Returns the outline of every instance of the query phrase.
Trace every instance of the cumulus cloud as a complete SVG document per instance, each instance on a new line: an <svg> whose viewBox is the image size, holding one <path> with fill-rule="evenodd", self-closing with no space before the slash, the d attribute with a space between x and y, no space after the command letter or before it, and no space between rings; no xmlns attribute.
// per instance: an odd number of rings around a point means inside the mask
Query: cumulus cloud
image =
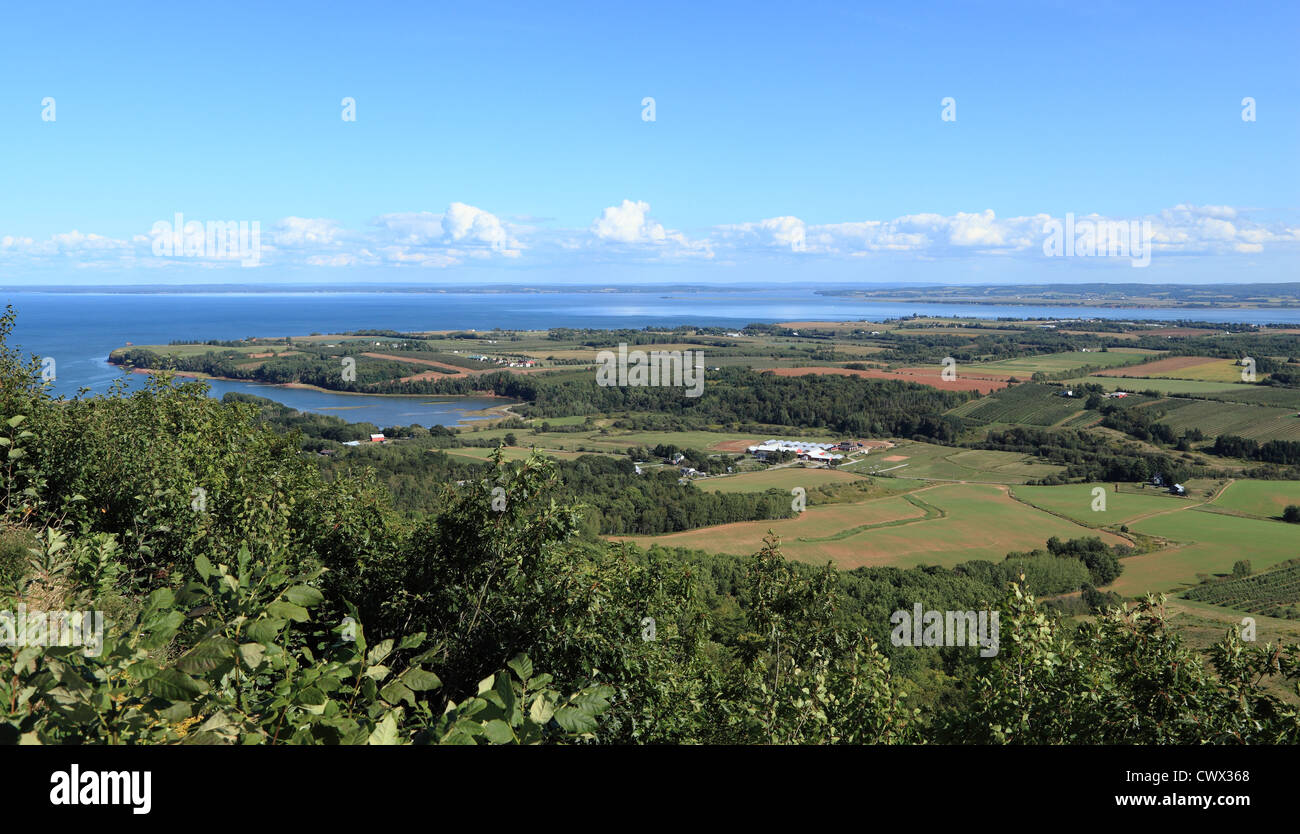
<svg viewBox="0 0 1300 834"><path fill-rule="evenodd" d="M925 213L906 215L887 220L868 220L812 225L793 217L777 217L755 222L716 227L714 236L717 242L736 251L788 250L812 255L858 257L886 253L909 254L919 257L968 257L982 255L1041 255L1046 225L1054 218L1047 214L1000 218L990 209L976 212L959 212L952 215ZM1075 216L1076 221L1108 222L1150 222L1152 242L1158 252L1183 254L1259 253L1266 243L1283 245L1300 242L1300 228L1249 222L1233 207L1181 205L1152 216L1128 218L1106 217L1093 213Z"/></svg>
<svg viewBox="0 0 1300 834"><path fill-rule="evenodd" d="M342 232L341 226L335 221L322 218L303 218L291 216L278 221L274 231L273 240L276 246L292 247L327 246L333 244Z"/></svg>
<svg viewBox="0 0 1300 834"><path fill-rule="evenodd" d="M517 258L525 247L516 235L514 227L486 210L460 202L453 202L444 213L414 212L385 214L376 218L372 225L376 228L374 244L383 248L380 259L393 264L415 264L427 266L451 266L461 263L465 258L484 259L497 255L508 258Z"/></svg>
<svg viewBox="0 0 1300 834"><path fill-rule="evenodd" d="M648 255L656 259L679 257L713 257L712 246L708 240L693 240L680 232L667 229L660 223L650 218L650 206L647 202L624 199L620 205L606 207L588 229L590 237L588 249L610 246L627 257L640 257ZM561 248L574 248L570 243L560 242Z"/></svg>
<svg viewBox="0 0 1300 834"><path fill-rule="evenodd" d="M742 244L751 244L763 247L786 249L794 251L805 251L807 243L807 227L803 221L794 216L781 216L754 222L719 227L719 231L722 235Z"/></svg>
<svg viewBox="0 0 1300 834"><path fill-rule="evenodd" d="M650 205L643 201L633 201L624 199L621 205L608 207L604 209L600 218L592 223L591 232L600 240L624 243L663 242L668 238L663 226L648 217Z"/></svg>
<svg viewBox="0 0 1300 834"><path fill-rule="evenodd" d="M1042 258L1050 214L999 217L990 209L949 214L919 213L884 219L853 219L815 225L791 214L716 226L686 235L653 216L648 202L624 198L619 204L605 207L587 228L568 229L523 225L467 203L453 202L442 212L419 211L381 214L360 230L328 218L287 217L263 225L270 230L261 237L260 264L345 268L359 266L444 268L527 258L528 262L550 266L591 262L662 262L723 256L725 264L767 257L822 258L913 257L917 259L1003 257ZM1126 218L1076 213L1076 221L1113 222L1149 221L1153 252L1164 255L1253 255L1285 247L1300 248L1300 223L1275 220L1264 223L1253 211L1226 206L1180 204L1147 216ZM204 260L180 257L159 258L151 251L152 234L141 232L124 239L75 230L40 239L0 231L0 260L8 266L39 263L158 268ZM227 267L230 261L217 260L204 266Z"/></svg>

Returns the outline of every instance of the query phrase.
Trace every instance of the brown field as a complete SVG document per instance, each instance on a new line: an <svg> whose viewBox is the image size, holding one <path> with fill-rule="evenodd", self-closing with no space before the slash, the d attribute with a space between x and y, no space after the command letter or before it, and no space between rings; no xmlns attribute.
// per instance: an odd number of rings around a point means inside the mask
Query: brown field
<svg viewBox="0 0 1300 834"><path fill-rule="evenodd" d="M882 459L887 462L894 462L906 460L910 457L906 455L892 455L886 457Z"/></svg>
<svg viewBox="0 0 1300 834"><path fill-rule="evenodd" d="M756 445L752 440L740 439L738 440L728 440L712 444L709 449L715 451L735 453L745 453L750 445Z"/></svg>
<svg viewBox="0 0 1300 834"><path fill-rule="evenodd" d="M812 374L854 376L877 379L889 379L912 382L950 391L976 391L986 394L1008 386L1005 378L1000 379L958 376L954 381L942 380L940 369L909 368L894 372L879 370L858 370L828 366L826 367L809 367L777 368L766 372L782 376L800 376Z"/></svg>
<svg viewBox="0 0 1300 834"><path fill-rule="evenodd" d="M367 357L437 368L445 370L447 374L438 374L438 376L469 376L476 372L468 369L450 365L431 360L422 359L411 357L406 357L374 352L364 352L360 355ZM424 373L405 379L428 378Z"/></svg>

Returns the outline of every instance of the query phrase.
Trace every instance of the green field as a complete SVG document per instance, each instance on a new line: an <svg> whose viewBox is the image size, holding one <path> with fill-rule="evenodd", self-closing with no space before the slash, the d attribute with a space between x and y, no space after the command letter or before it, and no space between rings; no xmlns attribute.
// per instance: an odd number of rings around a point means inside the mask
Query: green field
<svg viewBox="0 0 1300 834"><path fill-rule="evenodd" d="M1224 433L1260 440L1300 440L1300 418L1290 409L1202 400L1184 400L1180 402L1172 402L1164 407L1174 407L1160 422L1170 426L1177 434L1192 428L1200 429L1209 439Z"/></svg>
<svg viewBox="0 0 1300 834"><path fill-rule="evenodd" d="M1067 398L1060 395L1067 389L1062 387L1032 383L1026 383L1001 390L977 400L967 402L950 410L948 414L987 424L997 423L1051 426L1074 417L1084 410L1084 400L1079 398Z"/></svg>
<svg viewBox="0 0 1300 834"><path fill-rule="evenodd" d="M1236 360L1220 359L1214 359L1203 364L1173 371L1158 372L1152 376L1214 382L1236 383L1242 382L1243 367Z"/></svg>
<svg viewBox="0 0 1300 834"><path fill-rule="evenodd" d="M1300 619L1300 564L1295 560L1291 560L1274 570L1242 578L1215 581L1196 586L1186 593L1187 599L1247 612L1288 619Z"/></svg>
<svg viewBox="0 0 1300 834"><path fill-rule="evenodd" d="M1030 456L1014 452L967 450L916 442L906 442L893 449L870 453L865 463L854 466L851 471L867 474L886 471L891 476L928 480L969 481L1004 484L1019 484L1062 472L1064 467L1042 463Z"/></svg>
<svg viewBox="0 0 1300 834"><path fill-rule="evenodd" d="M798 486L808 490L827 484L843 484L866 479L852 473L820 468L806 468L795 466L749 473L701 479L695 482L700 489L719 492L759 492L775 488L786 492Z"/></svg>
<svg viewBox="0 0 1300 834"><path fill-rule="evenodd" d="M1214 394L1218 395L1238 390L1255 389L1260 387L1239 382L1235 384L1229 383L1190 380L1149 378L1133 379L1097 376L1089 376L1085 378L1074 379L1063 384L1070 386L1078 386L1085 383L1101 385L1107 390L1142 391L1153 390L1168 394L1182 394L1193 395Z"/></svg>
<svg viewBox="0 0 1300 834"><path fill-rule="evenodd" d="M228 347L204 344L155 345L136 345L113 350L110 355L119 355L127 350L146 350L159 355L170 355L180 357L200 356L209 353L226 353L291 355L299 352L292 346L267 342L267 344L246 345L234 347Z"/></svg>
<svg viewBox="0 0 1300 834"><path fill-rule="evenodd" d="M1293 410L1300 410L1300 389L1260 385L1250 385L1240 384L1221 392L1211 392L1207 395L1212 399L1286 408Z"/></svg>
<svg viewBox="0 0 1300 834"><path fill-rule="evenodd" d="M495 451L495 447L455 447L443 449L448 455L470 458L477 460L488 460ZM503 453L504 460L522 460L528 458L532 452L531 448L521 447L505 447ZM538 449L545 455L562 459L575 459L586 453L581 453Z"/></svg>
<svg viewBox="0 0 1300 834"><path fill-rule="evenodd" d="M1300 481L1240 480L1228 486L1212 503L1217 507L1267 518L1280 518L1287 505L1300 505ZM1300 546L1300 526L1296 527L1297 545Z"/></svg>
<svg viewBox="0 0 1300 834"><path fill-rule="evenodd" d="M536 432L530 429L516 429L494 428L471 432L469 436L498 439L513 432L520 444L573 451L580 448L613 454L624 454L629 447L643 446L649 449L661 444L713 452L718 444L733 442L754 445L761 443L775 435L747 435L727 432L691 431L676 432L666 431L632 431L617 429L597 429L575 432ZM532 425L539 426L547 422L557 425L575 425L583 421L575 418L535 419ZM831 442L831 438L806 438L811 442ZM742 448L729 454L745 454Z"/></svg>
<svg viewBox="0 0 1300 834"><path fill-rule="evenodd" d="M1067 517L1086 526L1097 527L1127 523L1137 518L1169 511L1183 509L1202 501L1173 496L1155 487L1139 492L1125 491L1115 492L1113 483L1088 483L1057 486L1018 486L1013 489L1014 496L1044 510ZM1105 510L1092 510L1095 498L1093 490L1100 487L1103 491Z"/></svg>
<svg viewBox="0 0 1300 834"><path fill-rule="evenodd" d="M1112 349L1105 352L1089 351L1071 351L1038 355L969 365L967 371L973 374L986 373L1009 374L1024 378L1038 372L1050 374L1064 372L1086 367L1115 367L1151 358L1155 352L1142 349Z"/></svg>
<svg viewBox="0 0 1300 834"><path fill-rule="evenodd" d="M1157 552L1125 559L1123 575L1110 587L1127 596L1160 591L1178 593L1198 583L1197 574L1228 574L1237 560L1248 559L1256 571L1264 570L1296 556L1300 538L1295 526L1275 521L1259 520L1193 509L1145 518L1129 526L1134 531L1171 540L1176 545Z"/></svg>
<svg viewBox="0 0 1300 834"><path fill-rule="evenodd" d="M868 566L954 565L974 559L1001 561L1008 552L1038 549L1053 535L1064 539L1098 535L1109 544L1125 544L1124 539L1072 523L1010 498L1005 487L991 484L944 484L897 496L874 499L860 503L813 506L795 519L739 523L659 536L631 537L641 547L657 544L744 555L757 551L768 530L780 536L783 553L789 558L816 564L831 562L844 569Z"/></svg>

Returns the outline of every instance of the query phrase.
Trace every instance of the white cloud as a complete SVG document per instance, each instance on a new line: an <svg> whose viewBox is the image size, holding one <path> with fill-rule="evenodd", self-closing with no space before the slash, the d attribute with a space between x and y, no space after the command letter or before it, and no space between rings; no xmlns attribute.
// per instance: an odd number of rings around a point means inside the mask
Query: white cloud
<svg viewBox="0 0 1300 834"><path fill-rule="evenodd" d="M293 247L321 246L333 244L342 231L340 225L335 221L322 218L303 218L291 216L279 221L275 226L273 239L276 246Z"/></svg>
<svg viewBox="0 0 1300 834"><path fill-rule="evenodd" d="M650 205L643 201L634 202L625 198L621 205L608 207L604 209L600 218L593 222L591 229L592 234L600 240L624 243L660 243L667 240L667 233L662 225L649 219Z"/></svg>
<svg viewBox="0 0 1300 834"><path fill-rule="evenodd" d="M661 263L721 256L720 264L792 254L799 258L911 257L916 259L1003 257L1043 258L1044 224L1053 218L1045 213L1000 218L990 209L950 214L922 213L812 225L793 214L713 227L685 235L653 217L648 202L628 199L604 208L585 230L521 225L464 202L452 202L444 212L402 212L379 215L367 227L352 230L334 219L290 216L267 224L271 232L262 236L259 265L302 265L314 267L409 266L441 268L526 259L529 264L548 266L588 263ZM1251 209L1181 204L1144 217L1112 217L1076 213L1076 220L1151 222L1153 251L1162 255L1253 255L1286 247L1300 251L1300 226L1295 220L1262 222ZM194 258L158 258L151 251L152 234L137 233L124 240L74 229L42 240L0 232L0 260L7 266L42 263L94 267L162 268L199 261ZM217 259L205 266L228 267L230 261Z"/></svg>
<svg viewBox="0 0 1300 834"><path fill-rule="evenodd" d="M692 240L680 232L667 229L660 223L650 218L650 206L647 202L624 199L620 205L604 208L600 217L594 220L589 229L590 238L587 240L598 248L604 246L614 247L613 251L629 258L644 258L647 254L656 259L683 257L713 257L712 245L709 240ZM573 248L568 242L560 241L560 248Z"/></svg>

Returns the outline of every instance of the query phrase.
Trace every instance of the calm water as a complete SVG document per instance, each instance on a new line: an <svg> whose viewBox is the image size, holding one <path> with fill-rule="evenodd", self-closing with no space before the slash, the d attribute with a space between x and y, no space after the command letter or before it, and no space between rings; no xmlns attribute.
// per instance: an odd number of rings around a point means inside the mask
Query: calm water
<svg viewBox="0 0 1300 834"><path fill-rule="evenodd" d="M813 291L792 289L727 292L657 290L609 293L364 293L360 292L210 293L65 293L6 291L0 297L19 312L14 341L27 352L57 359L56 393L71 396L84 387L100 393L123 374L105 361L110 351L126 344L163 344L175 340L237 339L252 336L293 336L361 329L414 330L575 327L632 327L684 324L739 326L749 323L800 320L881 320L918 313L923 315L1030 318L1191 319L1228 322L1300 324L1300 309L1196 311L1034 306L961 305L934 303L869 303L814 295ZM243 383L214 382L213 396L237 390L273 399L300 410L332 414L351 421L370 421L379 425L450 424L494 401L479 399L369 397L323 393ZM137 387L142 379L136 374L129 384Z"/></svg>

